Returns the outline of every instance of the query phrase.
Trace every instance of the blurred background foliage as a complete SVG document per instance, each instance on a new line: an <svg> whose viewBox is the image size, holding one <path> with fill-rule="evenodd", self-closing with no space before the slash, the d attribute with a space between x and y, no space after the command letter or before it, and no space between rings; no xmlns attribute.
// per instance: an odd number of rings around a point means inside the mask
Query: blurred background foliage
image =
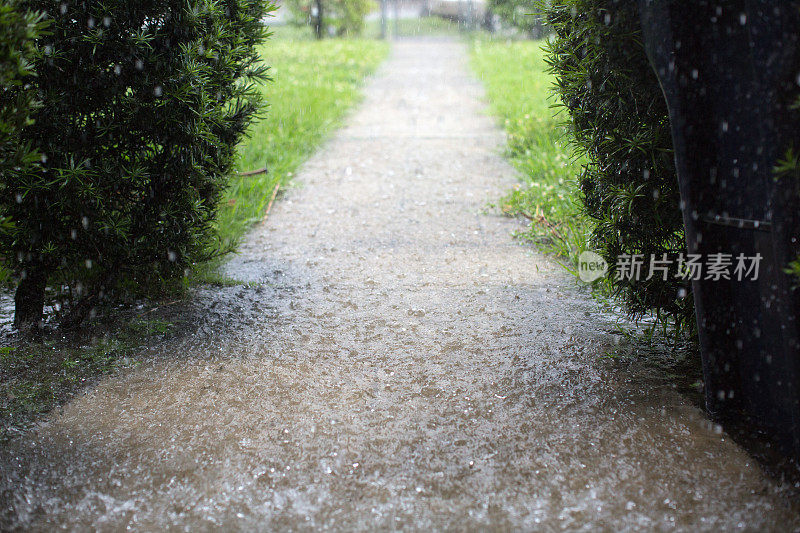
<svg viewBox="0 0 800 533"><path fill-rule="evenodd" d="M501 23L504 25L516 28L523 32L528 38L535 39L543 38L548 31L546 25L541 3L536 0L489 0L489 7L491 12L499 18Z"/></svg>
<svg viewBox="0 0 800 533"><path fill-rule="evenodd" d="M322 11L322 36L328 35L341 37L348 36L359 36L364 32L366 16L377 6L376 2L369 0L285 0L284 4L290 11L292 15L292 22L297 25L308 25L313 26L317 23L317 19L320 7Z"/></svg>

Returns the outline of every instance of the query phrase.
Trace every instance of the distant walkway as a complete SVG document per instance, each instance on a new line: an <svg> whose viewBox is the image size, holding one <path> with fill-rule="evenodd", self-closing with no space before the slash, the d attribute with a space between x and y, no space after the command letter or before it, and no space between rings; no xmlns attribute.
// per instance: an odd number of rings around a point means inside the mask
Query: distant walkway
<svg viewBox="0 0 800 533"><path fill-rule="evenodd" d="M482 211L515 183L514 172L499 154L504 137L484 111L481 86L468 72L463 43L401 41L366 91L366 100L341 131L297 174L297 187L275 206L268 221L255 229L228 269L233 276L264 284L260 290L237 292L242 312L258 308L259 320L227 336L210 330L180 345L181 359L149 362L78 397L16 450L12 481L0 481L6 505L44 531L59 525L75 528L208 531L357 529L456 530L734 530L740 523L750 530L789 530L800 523L787 498L735 444L659 377L602 359L620 342L608 320L554 263L511 240L517 222Z"/></svg>

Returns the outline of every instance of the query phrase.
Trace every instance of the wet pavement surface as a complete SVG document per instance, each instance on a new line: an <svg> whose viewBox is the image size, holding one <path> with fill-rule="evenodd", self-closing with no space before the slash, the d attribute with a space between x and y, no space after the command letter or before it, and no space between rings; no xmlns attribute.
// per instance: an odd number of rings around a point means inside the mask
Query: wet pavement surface
<svg viewBox="0 0 800 533"><path fill-rule="evenodd" d="M190 531L292 529L519 530L788 530L800 528L796 493L764 475L756 463L658 373L636 365L624 367L604 357L621 343L613 323L558 265L513 241L511 233L519 224L485 208L515 183L514 172L499 155L504 137L484 111L481 86L467 71L465 45L452 41L410 41L395 42L391 58L368 84L365 101L335 137L301 169L295 185L251 233L226 272L250 285L197 292L191 332L152 349L141 366L105 380L76 398L26 436L11 443L0 457L3 520L7 527L31 529Z"/></svg>

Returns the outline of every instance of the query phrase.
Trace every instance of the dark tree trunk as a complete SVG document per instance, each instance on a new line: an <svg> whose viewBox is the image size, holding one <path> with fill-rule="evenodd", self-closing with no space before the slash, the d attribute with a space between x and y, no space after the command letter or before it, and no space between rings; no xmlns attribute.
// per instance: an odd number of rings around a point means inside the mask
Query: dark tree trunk
<svg viewBox="0 0 800 533"><path fill-rule="evenodd" d="M27 331L38 329L43 314L45 291L48 277L46 271L40 267L30 267L26 269L26 275L20 281L15 294L15 309L14 326L21 331Z"/></svg>
<svg viewBox="0 0 800 533"><path fill-rule="evenodd" d="M797 65L800 60L800 15L795 2L769 2L765 0L682 2L675 0L640 0L644 42L668 105L688 252L709 259L715 254L759 259L759 275L717 280L697 277L692 282L703 368L707 408L714 417L750 432L762 429L787 456L800 460L800 293L792 288L796 281L784 268L799 255L796 237L800 232L800 203L795 182L775 178L774 168L798 130L787 103L796 92Z"/></svg>
<svg viewBox="0 0 800 533"><path fill-rule="evenodd" d="M322 0L316 0L317 14L314 23L314 27L315 35L318 40L323 38L324 23L323 22L324 13L323 15L323 4Z"/></svg>

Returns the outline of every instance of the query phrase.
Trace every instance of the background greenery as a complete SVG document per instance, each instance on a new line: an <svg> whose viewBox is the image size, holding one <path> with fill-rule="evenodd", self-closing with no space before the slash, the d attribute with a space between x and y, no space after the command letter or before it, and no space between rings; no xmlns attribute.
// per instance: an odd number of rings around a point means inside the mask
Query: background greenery
<svg viewBox="0 0 800 533"><path fill-rule="evenodd" d="M320 0L323 10L323 36L325 36L328 28L332 28L336 36L360 36L364 29L366 15L376 7L376 3L371 0ZM285 0L285 4L289 9L293 17L293 24L302 25L314 26L316 17L314 15L318 0Z"/></svg>
<svg viewBox="0 0 800 533"><path fill-rule="evenodd" d="M537 0L489 0L489 6L493 14L497 15L503 25L519 29L529 37L535 39L542 38L547 30L544 23L544 18L539 7L540 2Z"/></svg>

